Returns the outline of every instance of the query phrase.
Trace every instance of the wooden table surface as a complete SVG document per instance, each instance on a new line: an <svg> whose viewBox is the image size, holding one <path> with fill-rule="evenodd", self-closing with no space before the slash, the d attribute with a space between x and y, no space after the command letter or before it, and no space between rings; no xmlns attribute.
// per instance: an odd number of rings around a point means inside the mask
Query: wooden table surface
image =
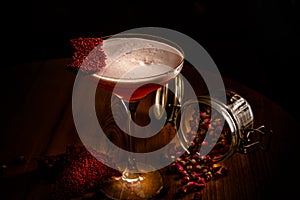
<svg viewBox="0 0 300 200"><path fill-rule="evenodd" d="M0 199L47 199L49 195L49 185L46 180L31 173L35 168L35 164L29 161L36 156L52 155L64 153L67 145L80 143L74 124L72 113L72 91L75 75L67 71L65 66L70 62L70 58L62 58L14 65L10 67L14 75L7 80L2 93L2 127L0 145L0 163L8 163L18 155L24 155L27 162L19 167L12 169L7 169L11 175L0 178ZM256 91L228 78L224 78L225 86L237 91L248 100L254 112L255 126L264 125L269 129L274 130L270 148L267 152L259 151L246 155L237 153L223 163L229 170L228 175L217 180L210 181L202 191L204 200L233 200L287 198L297 195L299 172L297 168L297 159L296 148L298 143L296 129L298 122L277 104ZM174 193L178 188L177 180L171 175L163 173L167 190L158 199L174 199ZM193 194L181 196L180 199L192 199ZM187 69L184 73L190 73ZM296 183L290 182L294 179Z"/></svg>

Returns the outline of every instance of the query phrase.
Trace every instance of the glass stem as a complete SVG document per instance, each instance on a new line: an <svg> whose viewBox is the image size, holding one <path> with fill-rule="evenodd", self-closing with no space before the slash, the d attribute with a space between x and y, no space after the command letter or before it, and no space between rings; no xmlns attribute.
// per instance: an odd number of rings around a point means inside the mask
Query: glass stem
<svg viewBox="0 0 300 200"><path fill-rule="evenodd" d="M133 139L132 134L129 134L128 136L129 154L128 161L127 161L125 169L122 174L122 178L124 181L131 182L135 182L140 180L140 175L141 174L137 173L137 168L135 159L132 155L132 152L134 152L134 148L132 140ZM135 120L137 107L139 103L139 101L133 102L126 102L122 100L122 102L127 112L128 116L128 132L131 133L134 131L134 126L131 125L135 123L134 120Z"/></svg>

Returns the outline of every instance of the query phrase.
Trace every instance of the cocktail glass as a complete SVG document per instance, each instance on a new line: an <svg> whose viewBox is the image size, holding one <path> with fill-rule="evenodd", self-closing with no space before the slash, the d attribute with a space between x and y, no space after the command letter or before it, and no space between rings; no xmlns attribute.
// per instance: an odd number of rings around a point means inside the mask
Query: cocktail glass
<svg viewBox="0 0 300 200"><path fill-rule="evenodd" d="M137 107L141 101L151 93L160 90L179 75L182 69L184 60L184 55L182 49L173 42L167 39L151 35L143 34L119 34L103 39L103 49L107 57L106 66L98 72L92 75L98 82L99 87L103 88L111 92L118 97L124 106L128 114L129 122L129 149L132 150L135 145L132 138L137 137L137 133L133 134L133 125L136 117ZM148 164L144 164L136 161L134 157L129 153L127 161L121 177L112 177L106 181L104 186L101 191L110 198L115 199L147 199L152 197L159 193L163 187L163 180L160 172Z"/></svg>

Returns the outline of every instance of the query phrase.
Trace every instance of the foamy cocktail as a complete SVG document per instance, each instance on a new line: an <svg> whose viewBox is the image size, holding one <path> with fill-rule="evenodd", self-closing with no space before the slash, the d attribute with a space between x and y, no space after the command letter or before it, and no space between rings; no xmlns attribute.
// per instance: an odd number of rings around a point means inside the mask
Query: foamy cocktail
<svg viewBox="0 0 300 200"><path fill-rule="evenodd" d="M139 100L168 82L177 76L181 71L183 64L183 54L178 50L170 45L158 41L141 38L110 38L103 41L103 49L107 56L106 66L92 76L99 80L99 86L113 92L117 96L125 101L129 101L131 102Z"/></svg>

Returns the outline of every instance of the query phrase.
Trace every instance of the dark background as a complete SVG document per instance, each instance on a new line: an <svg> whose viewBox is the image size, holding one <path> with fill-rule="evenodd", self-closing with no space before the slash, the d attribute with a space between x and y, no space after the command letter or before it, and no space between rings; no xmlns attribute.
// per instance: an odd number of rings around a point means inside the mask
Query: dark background
<svg viewBox="0 0 300 200"><path fill-rule="evenodd" d="M8 63L20 63L55 58L70 57L73 51L69 42L70 38L83 37L98 37L113 34L134 28L151 26L168 28L179 31L191 37L200 43L208 52L217 65L222 75L230 77L262 93L272 99L286 109L293 115L297 117L298 91L298 75L296 71L299 65L297 57L299 53L296 41L299 31L297 15L299 2L295 0L236 0L228 1L206 0L174 1L102 1L88 0L82 1L58 0L29 1L13 1L6 6L2 6L2 11L6 13L3 18L2 29L2 50L3 62Z"/></svg>

